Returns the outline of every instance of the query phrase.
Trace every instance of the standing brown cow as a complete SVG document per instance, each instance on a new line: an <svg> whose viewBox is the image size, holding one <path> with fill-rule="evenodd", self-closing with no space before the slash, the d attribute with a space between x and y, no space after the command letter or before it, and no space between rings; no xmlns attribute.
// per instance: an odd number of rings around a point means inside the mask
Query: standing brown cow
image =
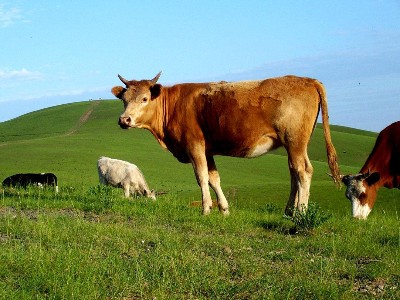
<svg viewBox="0 0 400 300"><path fill-rule="evenodd" d="M209 186L215 191L219 208L223 214L229 214L228 203L221 189L219 176L213 156L220 155L251 158L260 156L273 149L282 146L287 150L289 167L291 178L291 190L285 213L291 215L295 207L301 210L307 207L313 169L307 154L307 147L321 108L329 167L336 183L340 181L340 174L335 150L331 140L329 127L326 95L323 85L314 79L289 76L258 81L207 83L188 83L165 87L157 83L161 72L151 80L129 81L118 75L126 87L118 86L112 88L112 93L123 101L125 110L119 119L120 128L141 128L148 129L163 147L169 150L181 163L191 163L202 193L203 214L208 214L212 207L212 203Z"/></svg>

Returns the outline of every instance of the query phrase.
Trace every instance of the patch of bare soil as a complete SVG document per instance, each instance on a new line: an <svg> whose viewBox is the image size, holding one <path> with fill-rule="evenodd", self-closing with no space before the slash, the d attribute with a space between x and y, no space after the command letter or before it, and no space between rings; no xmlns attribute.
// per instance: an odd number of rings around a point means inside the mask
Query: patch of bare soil
<svg viewBox="0 0 400 300"><path fill-rule="evenodd" d="M47 209L17 209L13 207L0 207L0 217L8 217L15 218L23 216L31 220L38 220L39 215L55 215L71 217L84 217L84 212L77 209L69 209L71 208L63 209L55 209L51 210Z"/></svg>
<svg viewBox="0 0 400 300"><path fill-rule="evenodd" d="M380 296L384 293L385 289L387 286L385 281L380 279L373 280L369 280L364 278L363 279L359 278L361 279L356 279L353 286L353 291L363 294L367 295Z"/></svg>
<svg viewBox="0 0 400 300"><path fill-rule="evenodd" d="M391 294L393 293L398 293L398 287L396 282L390 282L387 280L378 278L372 279L366 277L360 276L362 277L356 277L353 284L353 291L360 293L367 296L371 296L381 298L388 292ZM366 265L373 263L379 262L379 260L369 258L365 257L361 257L357 262L358 269Z"/></svg>
<svg viewBox="0 0 400 300"><path fill-rule="evenodd" d="M109 222L113 223L118 222L131 222L122 216L114 214L98 214L94 212L84 211L77 209L72 208L50 209L41 208L37 209L19 209L12 207L0 207L0 218L4 217L14 219L19 217L23 217L33 221L38 221L41 216L56 217L79 218L91 223ZM0 243L2 239L2 237L0 233Z"/></svg>

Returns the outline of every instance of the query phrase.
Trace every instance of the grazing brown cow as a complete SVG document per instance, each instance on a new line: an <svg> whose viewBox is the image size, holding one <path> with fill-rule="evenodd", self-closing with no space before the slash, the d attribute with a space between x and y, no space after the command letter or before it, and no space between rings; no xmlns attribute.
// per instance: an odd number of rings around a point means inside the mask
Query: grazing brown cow
<svg viewBox="0 0 400 300"><path fill-rule="evenodd" d="M343 176L342 181L347 186L346 193L346 197L352 202L352 211L353 217L361 219L366 219L373 207L377 196L378 189L383 186L387 188L400 188L400 121L397 121L381 131L378 136L374 147L363 167L361 169L359 174Z"/></svg>
<svg viewBox="0 0 400 300"><path fill-rule="evenodd" d="M153 80L129 81L118 75L126 87L118 86L112 88L112 93L123 101L125 110L119 119L120 128L141 128L148 129L163 147L169 150L181 163L191 163L202 193L203 214L209 214L212 204L209 186L215 191L219 208L223 214L229 214L228 203L221 189L219 176L213 156L220 155L251 158L260 156L271 150L281 146L285 147L288 153L288 159L291 178L291 192L286 208L286 214L292 214L294 206L301 210L307 207L309 196L309 191L313 169L307 154L307 147L321 108L329 166L336 182L340 182L340 174L335 150L331 141L328 119L327 103L325 90L322 84L314 79L291 76L255 81L207 83L188 83L165 87L157 83L161 72Z"/></svg>

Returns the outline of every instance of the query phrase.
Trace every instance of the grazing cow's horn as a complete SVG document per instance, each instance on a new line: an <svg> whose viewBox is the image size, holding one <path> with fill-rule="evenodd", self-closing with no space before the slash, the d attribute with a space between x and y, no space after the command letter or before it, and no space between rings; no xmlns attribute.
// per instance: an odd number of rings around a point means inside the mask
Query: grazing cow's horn
<svg viewBox="0 0 400 300"><path fill-rule="evenodd" d="M339 175L340 179L341 179L346 176L342 174ZM330 173L325 173L332 178L333 178L333 175Z"/></svg>
<svg viewBox="0 0 400 300"><path fill-rule="evenodd" d="M119 79L127 86L128 86L129 82L129 81L124 78L120 75L118 74Z"/></svg>
<svg viewBox="0 0 400 300"><path fill-rule="evenodd" d="M158 80L161 75L162 71L161 71L151 80L153 84L156 84Z"/></svg>

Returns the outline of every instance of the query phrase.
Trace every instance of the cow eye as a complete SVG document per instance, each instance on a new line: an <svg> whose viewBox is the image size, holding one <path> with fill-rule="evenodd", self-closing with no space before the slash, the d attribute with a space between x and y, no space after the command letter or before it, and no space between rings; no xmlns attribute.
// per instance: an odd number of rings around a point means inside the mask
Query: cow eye
<svg viewBox="0 0 400 300"><path fill-rule="evenodd" d="M148 101L148 98L146 97L144 97L142 101L143 103L144 101L144 103Z"/></svg>

